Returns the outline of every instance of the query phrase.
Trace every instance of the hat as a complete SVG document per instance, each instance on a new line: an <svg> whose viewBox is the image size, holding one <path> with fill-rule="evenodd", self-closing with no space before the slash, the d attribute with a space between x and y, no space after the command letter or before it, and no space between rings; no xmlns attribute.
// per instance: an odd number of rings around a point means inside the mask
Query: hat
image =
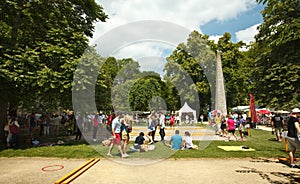
<svg viewBox="0 0 300 184"><path fill-rule="evenodd" d="M292 108L292 113L300 113L300 109L298 108L294 108L293 110Z"/></svg>

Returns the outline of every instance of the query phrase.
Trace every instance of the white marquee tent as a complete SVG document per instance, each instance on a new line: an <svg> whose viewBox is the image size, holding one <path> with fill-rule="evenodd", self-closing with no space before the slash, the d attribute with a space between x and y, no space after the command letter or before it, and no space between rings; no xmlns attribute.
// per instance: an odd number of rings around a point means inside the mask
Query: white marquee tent
<svg viewBox="0 0 300 184"><path fill-rule="evenodd" d="M182 114L185 113L193 113L193 117L192 122L197 123L197 121L196 110L192 109L187 103L186 101L185 103L182 107L178 112L179 112L179 116L181 120L182 118Z"/></svg>

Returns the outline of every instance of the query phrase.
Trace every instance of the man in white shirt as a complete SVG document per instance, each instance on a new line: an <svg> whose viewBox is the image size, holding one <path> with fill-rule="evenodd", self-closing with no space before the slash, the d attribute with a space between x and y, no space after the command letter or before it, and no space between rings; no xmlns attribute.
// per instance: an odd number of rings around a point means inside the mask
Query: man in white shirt
<svg viewBox="0 0 300 184"><path fill-rule="evenodd" d="M112 124L112 133L113 139L107 154L107 156L112 157L112 156L111 152L114 146L114 144L118 144L117 145L119 152L120 153L122 158L127 158L128 156L127 154L123 154L122 148L121 145L121 127L120 118L120 114L117 114L115 118L113 119Z"/></svg>
<svg viewBox="0 0 300 184"><path fill-rule="evenodd" d="M161 142L164 142L165 132L164 128L165 130L165 116L161 111L159 114L159 125L160 129L159 133L161 138Z"/></svg>

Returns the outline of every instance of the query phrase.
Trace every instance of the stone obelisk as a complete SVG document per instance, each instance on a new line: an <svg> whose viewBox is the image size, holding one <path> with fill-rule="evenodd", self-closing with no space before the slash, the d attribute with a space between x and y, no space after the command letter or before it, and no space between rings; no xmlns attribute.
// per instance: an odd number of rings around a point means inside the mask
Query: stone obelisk
<svg viewBox="0 0 300 184"><path fill-rule="evenodd" d="M222 113L222 115L227 115L226 97L225 92L224 79L223 75L221 59L221 55L220 51L217 51L216 69L216 83L215 100L215 108L216 110L220 110Z"/></svg>

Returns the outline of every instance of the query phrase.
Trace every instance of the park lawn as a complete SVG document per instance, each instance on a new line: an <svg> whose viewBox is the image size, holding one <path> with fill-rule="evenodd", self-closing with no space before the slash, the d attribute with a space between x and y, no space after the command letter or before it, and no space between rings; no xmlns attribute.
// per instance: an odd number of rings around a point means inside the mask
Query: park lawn
<svg viewBox="0 0 300 184"><path fill-rule="evenodd" d="M161 159L172 158L176 159L183 158L248 158L270 158L287 157L287 155L284 142L280 142L274 141L275 136L270 134L270 132L262 130L251 129L251 136L247 138L245 142L235 141L226 142L222 141L218 141L204 142L194 141L195 144L199 145L200 150L185 150L173 151L159 142L155 144L155 150L146 152L135 152L127 151L131 158L140 158ZM0 148L0 157L45 157L68 158L87 158L102 157L106 156L108 148L99 143L92 145L89 144L83 140L79 141L75 141L66 136L58 138L66 143L62 145L37 147L27 146L26 145L17 149L5 149L4 147ZM216 146L246 146L255 149L255 151L224 151ZM115 147L112 153L116 158L118 155L117 148ZM44 141L55 141L50 138ZM132 146L133 142L132 141L128 147Z"/></svg>

